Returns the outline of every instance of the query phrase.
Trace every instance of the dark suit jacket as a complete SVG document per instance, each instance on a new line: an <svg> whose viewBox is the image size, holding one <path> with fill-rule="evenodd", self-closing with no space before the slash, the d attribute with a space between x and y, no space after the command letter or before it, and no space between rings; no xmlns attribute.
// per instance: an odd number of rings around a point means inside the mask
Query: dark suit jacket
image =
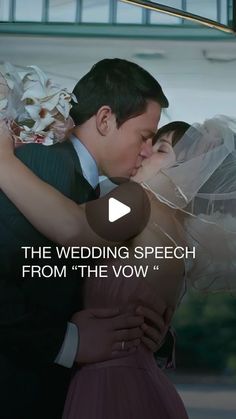
<svg viewBox="0 0 236 419"><path fill-rule="evenodd" d="M9 200L4 194L0 192L0 347L0 417L12 419L60 418L62 411L70 373L69 369L58 366L54 362L63 342L68 321L73 313L82 308L81 301L82 294L81 281L71 274L69 278L45 279L22 278L22 265L31 263L37 265L59 264L58 260L34 260L29 263L24 260L21 246L53 246L53 243L39 233L34 228ZM94 198L94 191L83 177L79 160L71 143L66 142L50 147L33 144L19 148L16 152L17 156L42 179L59 190L65 195L78 203L82 203Z"/></svg>

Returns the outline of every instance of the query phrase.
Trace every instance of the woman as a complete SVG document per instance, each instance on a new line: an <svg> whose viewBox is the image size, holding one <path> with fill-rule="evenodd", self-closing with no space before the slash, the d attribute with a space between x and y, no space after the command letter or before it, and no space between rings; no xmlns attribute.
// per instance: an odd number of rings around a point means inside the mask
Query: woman
<svg viewBox="0 0 236 419"><path fill-rule="evenodd" d="M155 172L157 167L159 171L160 169L171 166L175 162L176 158L173 148L180 140L184 135L186 131L191 127L187 122L181 121L174 121L161 127L153 138L152 141L154 154L148 159L144 159L140 168L138 172L133 179L137 182L143 182L146 178L150 177L150 173Z"/></svg>
<svg viewBox="0 0 236 419"><path fill-rule="evenodd" d="M183 121L173 121L159 128L156 134L153 139L153 145L157 142L162 143L162 144L166 142L173 146L174 147L180 140L184 135L186 131L190 128L190 126L187 122ZM160 146L159 149L160 151Z"/></svg>
<svg viewBox="0 0 236 419"><path fill-rule="evenodd" d="M186 418L187 414L175 390L156 365L152 354L140 345L136 353L118 360L83 366L72 380L65 408L64 417L69 419L80 418L128 418L132 417L167 418ZM144 187L152 191L151 195L152 213L148 226L130 245L130 250L137 245L161 246L184 245L190 231L193 244L195 239L194 234L199 229L192 222L192 215L187 206L202 196L205 192L198 193L211 176L234 151L236 147L225 150L225 143L220 137L213 135L211 141L205 142L208 138L204 126L203 135L200 129L197 137L195 128L176 145L175 153L178 164L164 169L160 173L158 164L161 160L161 154L168 154L157 151L151 158L150 168L145 165ZM129 280L122 278L118 281L111 276L106 280L87 281L85 293L85 302L86 306L112 305L117 302L131 310L138 301L147 301L155 307L155 299L157 295L162 298L166 306L176 307L183 289L183 274L186 269L182 260L161 260L159 276L151 268L146 280ZM27 183L35 197L42 188L44 194L49 192L48 201L52 208L61 205L66 217L71 210L71 219L78 217L78 207L39 181L35 182L32 174L32 184ZM41 211L30 204L37 211L29 215L31 222L43 233L48 220L39 220ZM8 186L5 191L23 212L22 198L15 197L7 179L5 170L5 182ZM208 223L202 213L197 226L204 224L205 230L212 231L212 222ZM53 219L49 227L51 239L56 223L60 229L61 220L56 219L52 210ZM20 164L17 167L19 177L24 171ZM74 234L71 240L66 239L68 244L77 242ZM173 153L168 153L169 163L173 163ZM155 259L148 259L150 266L156 264ZM195 171L189 172L189 161L193 166ZM210 190L204 198L211 199ZM229 140L226 145L232 145L231 136ZM24 175L20 181L24 184ZM1 185L4 190L4 178ZM46 215L50 219L49 210ZM215 272L210 272L212 278ZM190 144L189 139L194 140ZM14 159L10 157L12 164Z"/></svg>

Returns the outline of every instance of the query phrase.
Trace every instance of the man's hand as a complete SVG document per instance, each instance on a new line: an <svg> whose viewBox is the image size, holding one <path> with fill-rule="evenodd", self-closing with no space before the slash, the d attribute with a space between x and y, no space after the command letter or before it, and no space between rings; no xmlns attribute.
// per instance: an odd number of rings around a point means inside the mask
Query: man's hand
<svg viewBox="0 0 236 419"><path fill-rule="evenodd" d="M119 309L87 309L74 314L71 321L78 326L79 334L79 346L76 358L77 364L96 362L126 356L130 353L134 352L139 344L140 344L143 333L141 327L145 319L141 316L128 313L124 314L119 314Z"/></svg>
<svg viewBox="0 0 236 419"><path fill-rule="evenodd" d="M141 340L147 348L151 350L152 352L156 352L162 345L164 339L168 330L173 313L173 308L167 308L164 312L164 314L161 314L157 311L155 311L149 307L139 306L136 311L137 314L144 317L144 322L141 328L145 334L141 338Z"/></svg>

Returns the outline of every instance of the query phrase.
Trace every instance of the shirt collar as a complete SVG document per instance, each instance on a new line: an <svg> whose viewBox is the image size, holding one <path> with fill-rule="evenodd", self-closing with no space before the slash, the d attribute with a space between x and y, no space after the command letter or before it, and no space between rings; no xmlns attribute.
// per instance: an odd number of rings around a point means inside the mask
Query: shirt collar
<svg viewBox="0 0 236 419"><path fill-rule="evenodd" d="M78 156L80 163L82 171L84 177L94 189L95 189L99 182L99 177L98 168L96 162L88 150L84 145L76 136L72 135L71 135L70 139Z"/></svg>

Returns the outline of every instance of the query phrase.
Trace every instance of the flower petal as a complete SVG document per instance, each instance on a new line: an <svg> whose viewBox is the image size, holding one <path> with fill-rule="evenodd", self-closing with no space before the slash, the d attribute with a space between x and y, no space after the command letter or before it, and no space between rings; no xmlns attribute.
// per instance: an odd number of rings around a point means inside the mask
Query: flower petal
<svg viewBox="0 0 236 419"><path fill-rule="evenodd" d="M31 131L31 129L25 125L23 125L23 127L24 131L29 132ZM23 132L23 131L22 130L22 132Z"/></svg>
<svg viewBox="0 0 236 419"><path fill-rule="evenodd" d="M78 104L78 101L75 95L75 94L72 93L70 96L71 96L71 98L73 101L74 102L77 104Z"/></svg>
<svg viewBox="0 0 236 419"><path fill-rule="evenodd" d="M57 105L59 101L59 98L60 96L58 92L57 94L45 97L41 102L43 104L43 108L44 107L50 111L54 109Z"/></svg>
<svg viewBox="0 0 236 419"><path fill-rule="evenodd" d="M42 144L46 146L50 146L54 144L56 141L55 142L55 137L53 132L49 131L49 132L46 137L45 137L43 142Z"/></svg>
<svg viewBox="0 0 236 419"><path fill-rule="evenodd" d="M41 118L36 121L32 129L34 132L38 132L37 133L42 131L54 122L55 119L49 114L48 114L43 118Z"/></svg>
<svg viewBox="0 0 236 419"><path fill-rule="evenodd" d="M34 77L36 75L38 79L42 86L46 86L46 84L48 80L48 76L40 69L38 68L40 67L35 66L31 65L33 66L28 66L29 69L31 69L31 73Z"/></svg>
<svg viewBox="0 0 236 419"><path fill-rule="evenodd" d="M57 107L58 111L62 114L65 119L68 118L70 109L70 105L69 102L65 101L61 99L56 107Z"/></svg>
<svg viewBox="0 0 236 419"><path fill-rule="evenodd" d="M46 92L44 88L41 86L39 82L35 82L33 86L25 91L24 92L21 99L24 100L28 98L31 99L37 98L38 99L44 98L46 96Z"/></svg>
<svg viewBox="0 0 236 419"><path fill-rule="evenodd" d="M33 104L35 105L31 105L25 106L26 111L27 111L31 118L35 121L39 119L40 118L39 115L41 108L41 106L37 104Z"/></svg>

